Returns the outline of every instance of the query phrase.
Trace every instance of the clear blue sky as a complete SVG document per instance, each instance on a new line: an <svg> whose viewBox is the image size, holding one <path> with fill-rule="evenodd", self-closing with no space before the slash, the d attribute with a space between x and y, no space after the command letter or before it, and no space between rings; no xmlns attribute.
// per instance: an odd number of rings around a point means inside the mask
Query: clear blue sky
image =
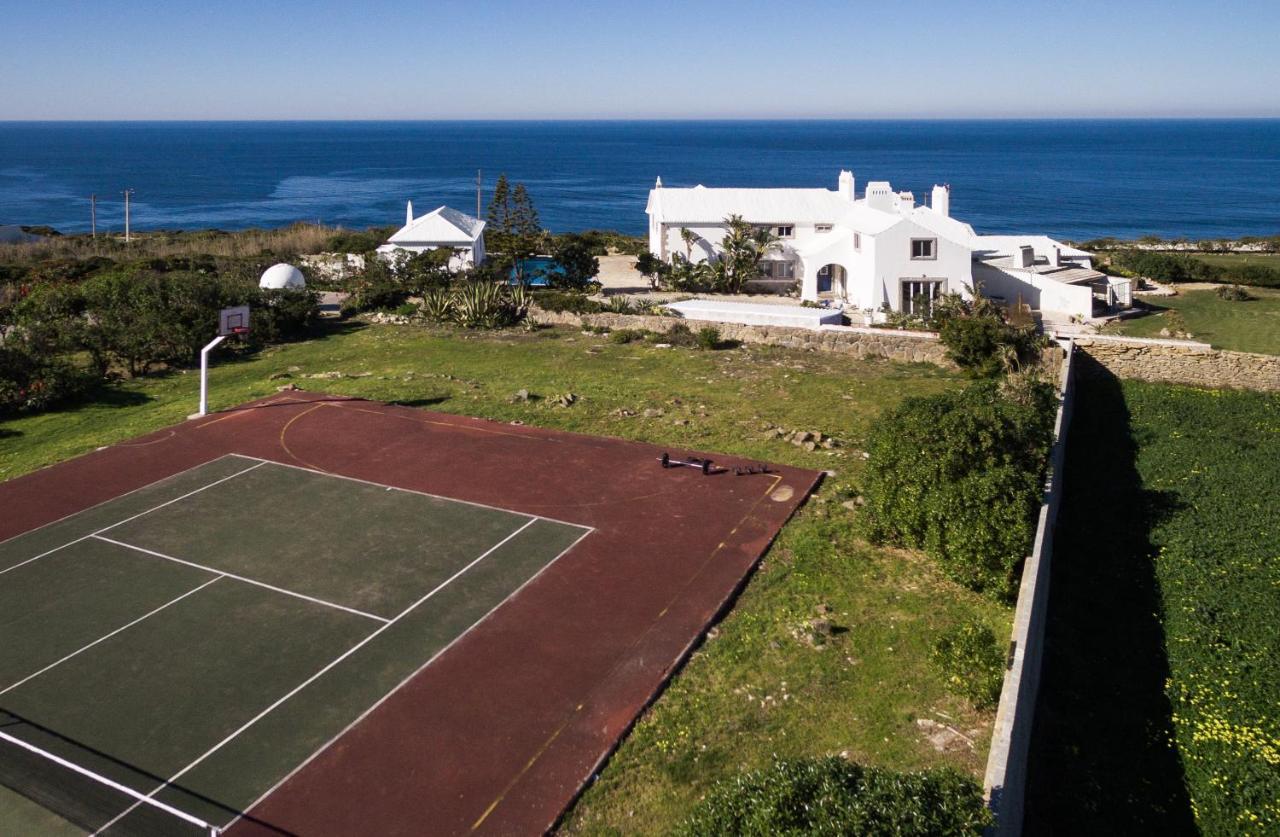
<svg viewBox="0 0 1280 837"><path fill-rule="evenodd" d="M267 0L98 0L29 0L0 7L0 119L342 119L751 117L1280 116L1280 2L1133 2L1121 0L1074 2L874 2L602 0L296 2Z"/></svg>

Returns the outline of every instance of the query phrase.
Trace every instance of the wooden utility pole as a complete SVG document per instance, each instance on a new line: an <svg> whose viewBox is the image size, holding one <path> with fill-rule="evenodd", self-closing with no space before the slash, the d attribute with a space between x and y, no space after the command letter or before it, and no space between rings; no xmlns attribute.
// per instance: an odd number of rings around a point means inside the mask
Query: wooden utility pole
<svg viewBox="0 0 1280 837"><path fill-rule="evenodd" d="M91 194L90 198L91 206L91 232L92 238L96 240L96 194Z"/></svg>
<svg viewBox="0 0 1280 837"><path fill-rule="evenodd" d="M482 184L481 169L477 169L476 188L476 219L482 219Z"/></svg>
<svg viewBox="0 0 1280 837"><path fill-rule="evenodd" d="M125 221L125 243L130 243L130 197L134 190L130 189L126 189L123 193L124 197Z"/></svg>

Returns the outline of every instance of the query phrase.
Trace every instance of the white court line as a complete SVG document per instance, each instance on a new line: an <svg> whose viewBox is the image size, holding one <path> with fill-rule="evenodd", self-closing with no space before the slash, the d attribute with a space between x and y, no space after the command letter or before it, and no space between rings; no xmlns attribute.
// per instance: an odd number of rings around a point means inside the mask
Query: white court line
<svg viewBox="0 0 1280 837"><path fill-rule="evenodd" d="M446 587L481 561L536 522L536 518L528 521L491 547L393 618L270 705L146 795L148 799L161 790L171 785L259 721L340 663ZM94 835L100 834L130 813L143 802L138 801L97 830Z"/></svg>
<svg viewBox="0 0 1280 837"><path fill-rule="evenodd" d="M252 585L261 587L278 593L357 615L383 623L390 623L390 619L279 587L223 570L189 561L121 541L95 534L90 537L125 548L180 564L214 573Z"/></svg>
<svg viewBox="0 0 1280 837"><path fill-rule="evenodd" d="M397 692L415 678L432 663L498 610L501 606L512 599L557 561L577 546L592 530L583 532L580 536L463 631L397 684L335 735L322 745L221 828L225 832L236 822L252 810L387 701Z"/></svg>
<svg viewBox="0 0 1280 837"><path fill-rule="evenodd" d="M9 686L0 691L0 696L41 675L87 650L158 613L219 580L225 576L221 574L167 602L138 618L106 634Z"/></svg>
<svg viewBox="0 0 1280 837"><path fill-rule="evenodd" d="M90 511L164 482L184 475L231 456L233 454L224 454L215 458L162 478L73 512L0 541L0 547L6 546L9 542L65 521L84 512Z"/></svg>
<svg viewBox="0 0 1280 837"><path fill-rule="evenodd" d="M61 766L130 797L138 800L137 804L147 803L201 829L215 837L221 833L213 825L176 808L149 798L126 786L92 772L76 764L44 750L7 733L0 732L0 739L51 761Z"/></svg>
<svg viewBox="0 0 1280 837"><path fill-rule="evenodd" d="M270 464L293 469L319 476L330 477L356 482L375 487L437 499L545 521L571 527L594 531L594 527L562 520L472 501L459 499L418 490L399 487L332 472L323 471L294 464L236 453L229 455L251 460L264 464Z"/></svg>
<svg viewBox="0 0 1280 837"><path fill-rule="evenodd" d="M260 462L258 464L227 476L180 496L80 537L19 563L0 570L1 575L78 543L97 536L104 532L192 496L255 469L266 463Z"/></svg>

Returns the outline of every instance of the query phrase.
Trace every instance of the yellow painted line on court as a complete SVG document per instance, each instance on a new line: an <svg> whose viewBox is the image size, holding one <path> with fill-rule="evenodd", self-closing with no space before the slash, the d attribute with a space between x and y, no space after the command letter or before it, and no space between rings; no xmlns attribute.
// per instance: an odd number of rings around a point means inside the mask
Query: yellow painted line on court
<svg viewBox="0 0 1280 837"><path fill-rule="evenodd" d="M329 402L319 402L292 417L282 428L279 435L279 443L285 452L297 462L311 469L329 473L327 469L313 464L296 455L290 448L286 440L286 436L293 424L305 416L325 406Z"/></svg>
<svg viewBox="0 0 1280 837"><path fill-rule="evenodd" d="M471 826L470 831L477 831L511 791L553 744L597 691L612 678L614 674L630 657L632 650L648 636L721 550L726 546L723 541L713 549L697 570L673 596L645 631L627 647L618 661L589 693L584 701L578 704L565 720L544 742ZM773 481L759 498L755 501L730 532L730 536L736 533L765 499L769 497L784 477L780 474L772 475Z"/></svg>

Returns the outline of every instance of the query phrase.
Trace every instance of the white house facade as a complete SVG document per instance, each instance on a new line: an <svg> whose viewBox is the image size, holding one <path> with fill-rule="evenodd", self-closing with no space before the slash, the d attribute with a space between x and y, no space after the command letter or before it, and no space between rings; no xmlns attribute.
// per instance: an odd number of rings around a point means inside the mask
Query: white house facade
<svg viewBox="0 0 1280 837"><path fill-rule="evenodd" d="M482 263L485 258L483 232L486 222L443 205L415 219L411 200L407 204L405 225L390 237L386 243L376 249L378 254L388 260L403 254L411 254L441 248L449 248L456 251L448 266L455 270L462 270Z"/></svg>
<svg viewBox="0 0 1280 837"><path fill-rule="evenodd" d="M649 250L667 262L677 253L695 262L719 257L728 215L738 215L753 225L770 228L781 246L766 258L758 285L771 285L780 290L798 287L802 300L826 300L852 309L910 311L948 291L967 295L976 278L986 288L999 277L1001 295L1012 304L1052 303L1072 306L1066 313L1089 316L1094 300L1088 282L1107 278L1091 269L1087 254L1040 236L978 236L970 225L950 217L950 186L933 186L930 205L917 205L911 192L895 192L888 182L872 181L858 199L853 173L841 171L836 189L664 187L659 178L650 193L646 212L649 217ZM1051 270L1032 275L1013 269L1013 247L1021 264L1023 238L1034 241L1057 266L1069 265L1084 271L1070 276L1082 289L1062 294L1031 291L1050 282L1061 284Z"/></svg>

